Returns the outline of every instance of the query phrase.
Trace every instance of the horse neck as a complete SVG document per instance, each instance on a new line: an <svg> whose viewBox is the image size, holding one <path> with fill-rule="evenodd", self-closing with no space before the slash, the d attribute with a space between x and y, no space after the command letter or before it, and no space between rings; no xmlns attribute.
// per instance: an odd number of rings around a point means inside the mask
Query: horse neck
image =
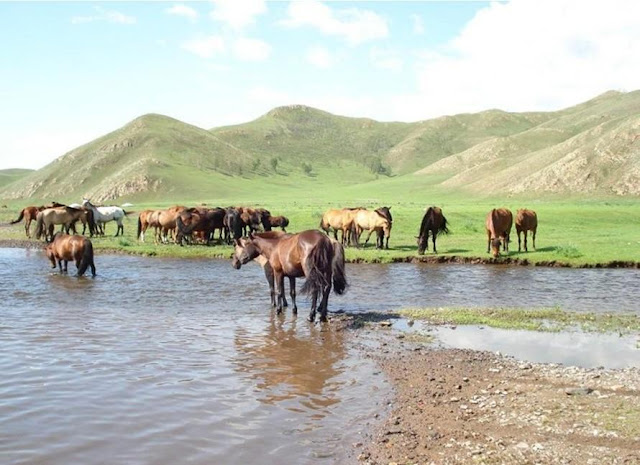
<svg viewBox="0 0 640 465"><path fill-rule="evenodd" d="M498 211L495 209L493 209L490 215L488 228L491 234L491 239L497 238L497 236L495 224L497 221L498 215Z"/></svg>
<svg viewBox="0 0 640 465"><path fill-rule="evenodd" d="M278 243L278 239L270 238L264 238L257 235L253 237L252 242L257 249L263 255L268 259L270 258Z"/></svg>

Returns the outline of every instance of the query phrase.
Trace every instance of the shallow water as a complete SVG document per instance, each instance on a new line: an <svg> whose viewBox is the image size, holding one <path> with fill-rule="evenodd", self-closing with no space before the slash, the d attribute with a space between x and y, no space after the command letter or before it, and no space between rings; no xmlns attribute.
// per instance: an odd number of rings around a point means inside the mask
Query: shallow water
<svg viewBox="0 0 640 465"><path fill-rule="evenodd" d="M3 463L118 463L137 464L160 463L301 463L341 463L365 424L380 410L388 387L371 362L362 358L343 333L307 323L308 301L299 297L300 317L274 316L268 303L268 289L260 268L253 264L234 271L229 261L166 259L108 255L96 256L97 279L63 276L51 270L41 250L0 249L0 434L0 453ZM411 306L497 306L546 307L554 305L577 311L636 311L640 297L639 270L582 270L450 265L443 266L396 264L392 265L348 265L349 291L343 296L330 296L329 309L359 312L396 309Z"/></svg>

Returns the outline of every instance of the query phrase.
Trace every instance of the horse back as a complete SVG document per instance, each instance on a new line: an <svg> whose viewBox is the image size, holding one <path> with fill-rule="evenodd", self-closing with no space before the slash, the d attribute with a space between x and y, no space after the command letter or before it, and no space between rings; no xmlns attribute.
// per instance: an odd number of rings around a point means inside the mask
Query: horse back
<svg viewBox="0 0 640 465"><path fill-rule="evenodd" d="M531 210L525 209L521 209L517 211L515 223L517 229L522 230L532 230L537 228L537 216L536 212Z"/></svg>
<svg viewBox="0 0 640 465"><path fill-rule="evenodd" d="M513 223L513 217L511 211L505 208L492 209L487 216L486 225L486 229L491 232L493 238L505 234L509 234Z"/></svg>

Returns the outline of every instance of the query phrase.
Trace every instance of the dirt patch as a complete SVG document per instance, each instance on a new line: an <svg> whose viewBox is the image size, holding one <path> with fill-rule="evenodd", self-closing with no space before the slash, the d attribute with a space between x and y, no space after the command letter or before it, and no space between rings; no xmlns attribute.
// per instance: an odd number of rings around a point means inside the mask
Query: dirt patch
<svg viewBox="0 0 640 465"><path fill-rule="evenodd" d="M407 340L402 335L384 328L379 321L355 329L357 344L361 344L366 357L375 359L394 387L394 394L388 401L390 412L381 413L381 422L362 444L354 444L353 462L371 464L568 464L640 464L640 370L635 368L620 370L589 369L523 362L492 353L467 350L433 348Z"/></svg>

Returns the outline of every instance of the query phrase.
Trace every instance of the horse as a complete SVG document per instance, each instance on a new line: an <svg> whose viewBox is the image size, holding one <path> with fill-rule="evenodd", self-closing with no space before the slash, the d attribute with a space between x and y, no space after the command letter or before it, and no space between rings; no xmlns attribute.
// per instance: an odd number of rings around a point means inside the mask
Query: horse
<svg viewBox="0 0 640 465"><path fill-rule="evenodd" d="M254 259L262 267L270 289L271 306L275 308L277 304L276 297L275 282L273 269L268 260L265 256L261 254ZM293 305L292 310L294 314L297 314L296 293L295 277L290 276L289 279L291 300ZM283 237L287 233L273 231L273 237ZM284 294L284 287L282 297L283 307L287 307L288 303Z"/></svg>
<svg viewBox="0 0 640 465"><path fill-rule="evenodd" d="M241 238L236 243L232 264L234 268L238 269L243 265L262 254L266 257L273 270L275 284L277 291L277 313L282 312L284 292L284 277L305 277L306 281L300 292L311 294L312 304L308 321L315 322L316 310L320 311L320 322L327 322L328 300L332 285L335 293L343 294L347 286L345 271L344 249L340 243L332 241L328 236L317 230L308 230L297 234L285 235L273 231L269 232L257 233L247 238ZM317 308L317 299L321 295L321 304Z"/></svg>
<svg viewBox="0 0 640 465"><path fill-rule="evenodd" d="M234 241L241 238L243 234L243 228L244 224L237 209L233 207L227 207L223 221L225 229L225 241L227 244L231 244L231 237L233 236Z"/></svg>
<svg viewBox="0 0 640 465"><path fill-rule="evenodd" d="M126 212L121 208L116 206L96 207L91 203L89 199L83 199L82 206L93 211L94 220L97 225L102 228L108 221L116 221L117 225L117 231L115 235L117 237L121 232L124 236L124 229L122 221L126 216Z"/></svg>
<svg viewBox="0 0 640 465"><path fill-rule="evenodd" d="M386 248L389 249L388 244L393 220L390 211L390 207L381 207L373 211L365 210L358 210L354 219L356 246L363 230L370 231L364 244L365 248L374 230L377 234L376 241L376 248L385 248L384 240L386 237Z"/></svg>
<svg viewBox="0 0 640 465"><path fill-rule="evenodd" d="M174 206L164 210L160 210L157 217L159 227L158 228L158 233L156 236L156 242L159 240L166 243L169 232L175 232L176 226L176 220L179 214L188 208L182 206Z"/></svg>
<svg viewBox="0 0 640 465"><path fill-rule="evenodd" d="M159 226L158 218L160 210L143 210L138 217L138 221L137 238L142 242L144 242L144 235L149 227L154 227L156 234Z"/></svg>
<svg viewBox="0 0 640 465"><path fill-rule="evenodd" d="M283 232L287 232L285 228L289 225L289 220L287 217L283 216L278 216L274 217L269 215L268 220L271 228L272 227L280 227Z"/></svg>
<svg viewBox="0 0 640 465"><path fill-rule="evenodd" d="M93 249L91 241L84 236L63 234L59 232L55 234L52 242L45 247L45 254L52 264L52 268L56 269L56 263L59 268L61 273L66 273L68 264L71 260L75 261L78 276L83 276L89 266L91 268L92 276L96 276L96 272L93 255Z"/></svg>
<svg viewBox="0 0 640 465"><path fill-rule="evenodd" d="M243 223L243 235L246 235L250 232L254 232L259 231L262 220L262 215L254 209L247 207L236 207L240 215L240 217Z"/></svg>
<svg viewBox="0 0 640 465"><path fill-rule="evenodd" d="M500 253L501 239L504 241L503 250L508 253L508 245L513 219L511 211L505 208L501 208L497 209L493 209L487 214L485 225L488 238L487 253L491 251L494 257L498 257Z"/></svg>
<svg viewBox="0 0 640 465"><path fill-rule="evenodd" d="M428 252L428 246L429 232L431 232L434 253L437 253L436 246L436 238L439 233L448 234L447 221L439 207L432 206L428 208L422 220L419 232L419 236L417 237L418 251L419 255L423 255L426 249Z"/></svg>
<svg viewBox="0 0 640 465"><path fill-rule="evenodd" d="M52 208L64 205L54 202L51 205L45 206L28 206L22 209L19 216L16 220L10 222L10 224L14 224L18 223L24 219L25 223L25 233L28 238L31 238L30 230L31 222L35 221L38 213L46 208Z"/></svg>
<svg viewBox="0 0 640 465"><path fill-rule="evenodd" d="M518 252L521 252L521 240L520 233L524 232L524 248L526 253L528 251L527 244L527 231L532 231L533 248L535 251L535 240L537 228L537 215L535 211L526 209L519 209L516 215L515 226L518 238Z"/></svg>
<svg viewBox="0 0 640 465"><path fill-rule="evenodd" d="M356 207L354 208L332 209L325 212L322 217L320 224L320 227L328 236L331 229L333 228L334 238L337 242L338 239L337 234L338 230L342 231L342 237L341 242L344 247L348 243L352 243L356 239L353 233L354 229L354 219L358 211L365 210L364 207Z"/></svg>
<svg viewBox="0 0 640 465"><path fill-rule="evenodd" d="M35 235L37 240L44 234L46 240L53 239L53 228L55 224L60 224L67 228L73 228L75 231L75 223L79 220L87 221L91 227L95 228L94 219L90 212L83 209L76 209L66 206L60 207L46 208L37 214L36 221L36 228Z"/></svg>
<svg viewBox="0 0 640 465"><path fill-rule="evenodd" d="M176 235L176 242L182 245L182 239L186 236L190 235L194 232L202 232L207 246L213 237L215 229L223 229L223 220L226 213L224 209L220 208L209 209L196 207L185 210L179 213L176 219L176 228L178 231Z"/></svg>

